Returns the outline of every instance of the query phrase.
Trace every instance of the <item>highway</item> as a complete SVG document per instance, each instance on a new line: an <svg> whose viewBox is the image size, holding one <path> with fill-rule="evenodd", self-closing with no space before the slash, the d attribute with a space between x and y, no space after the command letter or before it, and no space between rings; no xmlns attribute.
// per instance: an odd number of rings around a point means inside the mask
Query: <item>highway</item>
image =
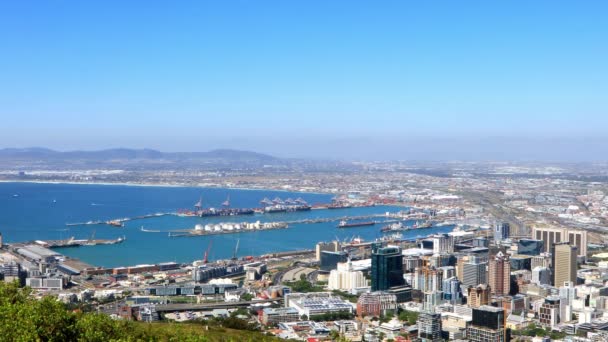
<svg viewBox="0 0 608 342"><path fill-rule="evenodd" d="M159 312L191 311L212 310L214 309L227 308L246 307L255 304L273 303L274 302L283 305L283 298L277 298L273 299L251 301L229 302L210 303L200 304L193 304L185 303L173 304L157 305L155 309Z"/></svg>

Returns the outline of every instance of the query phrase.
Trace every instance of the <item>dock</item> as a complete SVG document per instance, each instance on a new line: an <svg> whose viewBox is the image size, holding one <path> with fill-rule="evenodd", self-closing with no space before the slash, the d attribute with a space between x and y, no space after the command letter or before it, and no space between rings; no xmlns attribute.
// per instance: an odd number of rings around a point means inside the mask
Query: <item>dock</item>
<svg viewBox="0 0 608 342"><path fill-rule="evenodd" d="M118 244L123 242L127 239L124 237L120 237L116 239L74 239L73 237L69 239L59 240L55 240L35 241L35 243L43 246L47 248L75 247L86 246L105 245Z"/></svg>

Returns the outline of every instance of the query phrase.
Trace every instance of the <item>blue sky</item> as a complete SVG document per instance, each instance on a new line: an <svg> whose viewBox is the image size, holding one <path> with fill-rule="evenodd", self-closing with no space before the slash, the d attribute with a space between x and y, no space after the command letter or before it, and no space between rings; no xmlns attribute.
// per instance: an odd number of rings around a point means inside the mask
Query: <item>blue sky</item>
<svg viewBox="0 0 608 342"><path fill-rule="evenodd" d="M255 150L285 156L416 158L432 153L442 159L461 158L457 151L473 149L471 156L540 159L549 155L564 159L591 159L608 146L608 7L605 1L568 2L564 1L371 1L195 1L191 2L111 1L4 1L0 5L0 147L42 146L65 150L119 147L146 147L169 151L197 151L225 147ZM532 155L520 154L522 148L500 142L514 141L545 146ZM554 146L568 146L568 154ZM571 155L585 148L585 154Z"/></svg>

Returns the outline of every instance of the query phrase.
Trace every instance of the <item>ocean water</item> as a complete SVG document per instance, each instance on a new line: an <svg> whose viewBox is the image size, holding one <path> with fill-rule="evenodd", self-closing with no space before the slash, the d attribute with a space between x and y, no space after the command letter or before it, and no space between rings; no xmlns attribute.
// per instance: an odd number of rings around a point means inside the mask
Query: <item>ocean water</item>
<svg viewBox="0 0 608 342"><path fill-rule="evenodd" d="M126 222L123 228L100 225L67 227L66 223L106 220L164 212L174 212L180 209L191 209L201 196L205 207L218 207L229 196L232 207L258 207L262 198L302 198L311 204L330 202L333 195L259 190L223 189L213 188L67 184L15 183L0 183L0 230L6 242L20 242L41 239L65 239L73 236L77 239L86 239L90 237L112 239L123 236L128 240L120 244L76 247L56 249L61 253L96 266L112 267L171 261L188 262L202 258L204 252L211 243L210 260L231 258L238 239L239 243L238 256L257 255L273 252L301 249L313 249L317 241L345 240L358 236L366 240L372 240L381 236L380 225L345 229L336 228L337 222L292 225L287 229L192 237L168 237L167 231L192 228L197 224L227 222L282 221L329 217L354 216L398 211L400 208L383 206L329 210L314 210L307 212L283 213L250 216L205 218L166 216ZM453 227L439 227L420 231L403 232L404 238L450 231ZM141 232L142 226L149 230L160 230L161 233Z"/></svg>

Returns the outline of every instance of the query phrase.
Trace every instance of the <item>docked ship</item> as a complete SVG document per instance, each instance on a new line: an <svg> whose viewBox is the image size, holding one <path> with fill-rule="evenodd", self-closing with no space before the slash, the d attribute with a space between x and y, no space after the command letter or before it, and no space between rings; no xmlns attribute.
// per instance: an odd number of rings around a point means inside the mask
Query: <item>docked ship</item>
<svg viewBox="0 0 608 342"><path fill-rule="evenodd" d="M239 208L224 208L220 209L212 208L207 209L203 209L199 211L199 216L202 217L230 216L251 215L255 214L253 209Z"/></svg>
<svg viewBox="0 0 608 342"><path fill-rule="evenodd" d="M326 207L328 208L326 209L341 209L352 208L352 205L347 203L341 202L334 202Z"/></svg>
<svg viewBox="0 0 608 342"><path fill-rule="evenodd" d="M397 222L399 223L395 223L387 225L382 228L381 227L381 232L400 231L406 230L409 228L402 223L403 222Z"/></svg>
<svg viewBox="0 0 608 342"><path fill-rule="evenodd" d="M432 222L428 221L423 223L422 224L417 221L411 228L414 229L422 229L429 228L433 227L433 226Z"/></svg>
<svg viewBox="0 0 608 342"><path fill-rule="evenodd" d="M375 225L375 222L374 221L354 222L348 222L344 220L343 220L341 221L340 221L337 227L340 228L348 228L366 226L370 226Z"/></svg>
<svg viewBox="0 0 608 342"><path fill-rule="evenodd" d="M230 199L228 196L227 200L222 203L222 208L203 208L202 197L194 206L195 210L194 215L189 211L178 211L179 216L194 216L205 217L228 216L253 215L254 211L253 209L243 208L230 208Z"/></svg>

